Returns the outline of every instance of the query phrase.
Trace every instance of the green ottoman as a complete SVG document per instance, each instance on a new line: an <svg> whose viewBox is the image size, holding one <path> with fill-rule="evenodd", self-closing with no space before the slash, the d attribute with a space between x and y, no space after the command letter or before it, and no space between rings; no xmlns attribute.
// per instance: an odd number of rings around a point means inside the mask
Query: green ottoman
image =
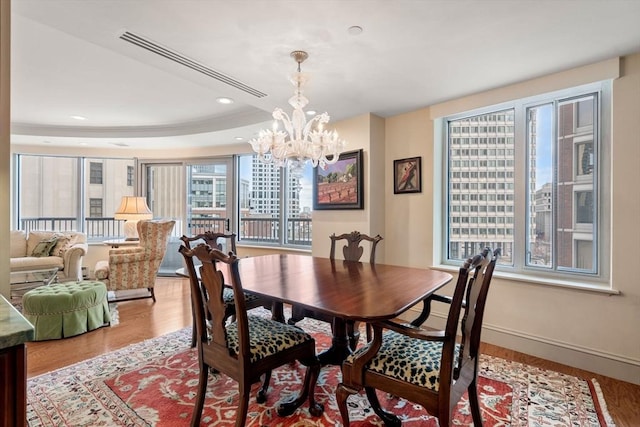
<svg viewBox="0 0 640 427"><path fill-rule="evenodd" d="M23 313L26 319L30 321L35 329L35 341L64 338L81 334L102 327L111 321L107 298L107 290L104 283L96 281L80 281L54 284L37 288L27 292L23 296Z"/></svg>

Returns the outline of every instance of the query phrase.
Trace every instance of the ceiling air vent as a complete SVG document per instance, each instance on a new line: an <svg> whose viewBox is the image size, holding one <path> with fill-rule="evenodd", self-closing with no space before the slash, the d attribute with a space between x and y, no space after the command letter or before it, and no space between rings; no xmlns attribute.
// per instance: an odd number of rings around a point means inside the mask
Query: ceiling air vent
<svg viewBox="0 0 640 427"><path fill-rule="evenodd" d="M175 62L199 72L215 79L259 98L267 96L267 94L238 81L195 61L133 33L126 31L120 35L120 39L128 42Z"/></svg>

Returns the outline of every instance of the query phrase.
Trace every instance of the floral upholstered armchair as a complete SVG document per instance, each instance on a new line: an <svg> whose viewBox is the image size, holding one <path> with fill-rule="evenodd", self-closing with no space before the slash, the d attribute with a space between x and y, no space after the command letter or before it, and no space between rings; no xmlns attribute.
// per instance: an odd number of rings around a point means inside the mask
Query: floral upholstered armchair
<svg viewBox="0 0 640 427"><path fill-rule="evenodd" d="M158 271L165 255L168 239L175 224L173 220L148 220L138 222L137 226L139 237L139 246L110 249L108 261L100 261L96 264L95 271L96 279L105 283L109 291L122 291L140 289L145 289L149 291L149 295L131 297L117 298L118 301L145 298L152 298L155 303L154 287Z"/></svg>

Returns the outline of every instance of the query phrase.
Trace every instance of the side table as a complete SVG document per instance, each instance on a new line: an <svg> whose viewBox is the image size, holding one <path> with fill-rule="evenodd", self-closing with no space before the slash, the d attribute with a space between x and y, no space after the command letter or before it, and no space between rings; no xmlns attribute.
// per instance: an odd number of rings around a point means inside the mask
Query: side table
<svg viewBox="0 0 640 427"><path fill-rule="evenodd" d="M139 244L139 240L135 240L115 239L109 239L111 240L106 240L102 242L103 244L111 246L113 248L117 248L121 246L138 246Z"/></svg>

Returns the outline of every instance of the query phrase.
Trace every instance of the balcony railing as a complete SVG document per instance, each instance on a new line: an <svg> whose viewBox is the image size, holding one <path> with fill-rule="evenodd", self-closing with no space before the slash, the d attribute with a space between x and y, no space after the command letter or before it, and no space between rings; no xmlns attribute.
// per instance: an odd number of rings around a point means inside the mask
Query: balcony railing
<svg viewBox="0 0 640 427"><path fill-rule="evenodd" d="M280 242L280 226L278 218L256 218L246 217L240 219L240 232L237 240L245 242L276 244ZM87 236L88 241L97 241L117 238L124 235L123 227L124 221L116 220L112 217L93 217L84 219L84 225L83 229ZM20 229L25 231L36 230L66 231L79 230L77 218L65 217L40 217L36 218L22 218L20 222ZM310 218L291 218L287 220L286 243L294 245L311 246L312 238L312 222ZM227 230L229 219L225 218L192 218L188 226L189 233L193 235L202 233L206 231L221 232ZM175 229L172 235L177 236L181 235L181 230Z"/></svg>

